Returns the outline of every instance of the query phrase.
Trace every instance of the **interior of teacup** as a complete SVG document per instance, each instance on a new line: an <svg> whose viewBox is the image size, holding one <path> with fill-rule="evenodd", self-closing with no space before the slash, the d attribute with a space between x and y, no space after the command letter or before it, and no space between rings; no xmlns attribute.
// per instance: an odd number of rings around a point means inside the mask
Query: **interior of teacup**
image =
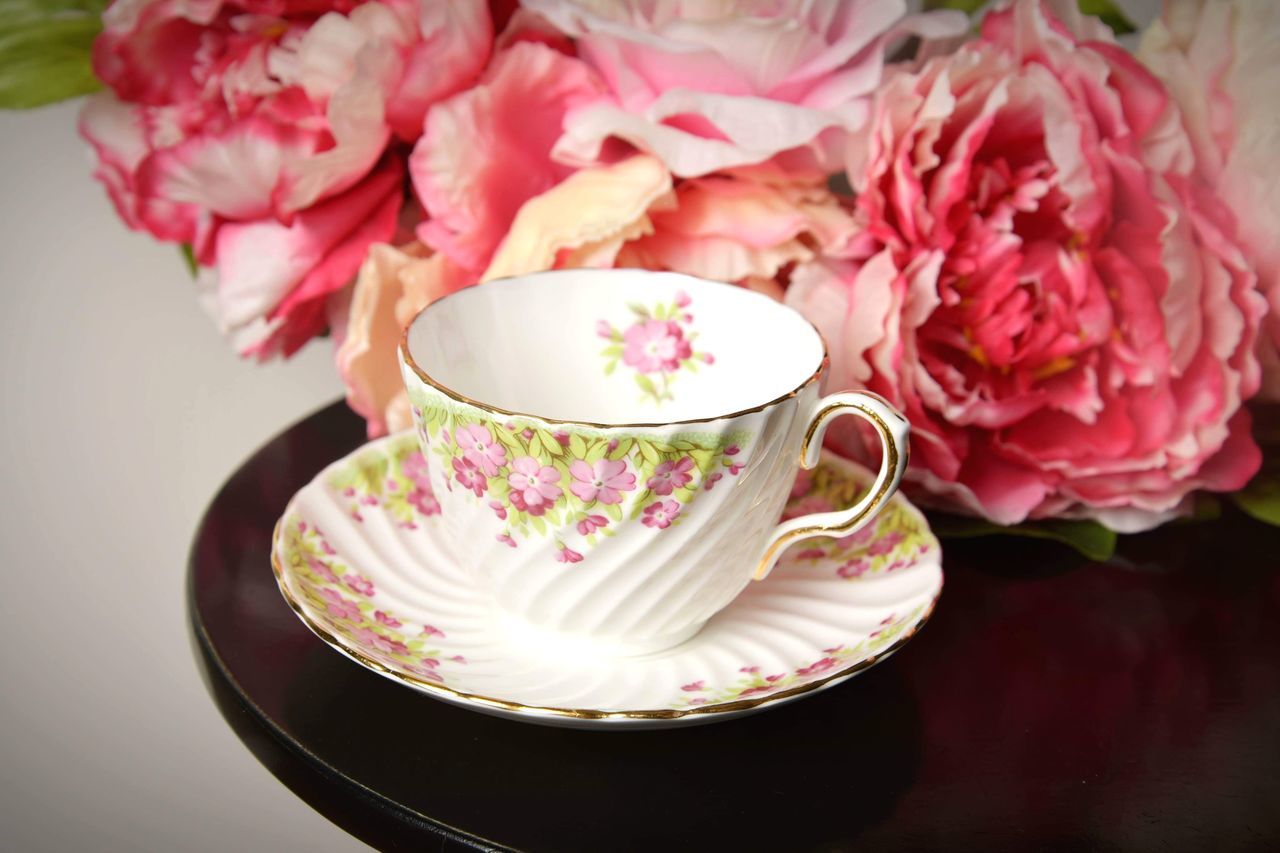
<svg viewBox="0 0 1280 853"><path fill-rule="evenodd" d="M563 270L493 281L465 289L433 303L416 318L406 336L409 361L432 384L450 393L497 409L550 419L614 425L702 420L763 406L815 380L826 353L819 333L800 314L763 295L738 287L677 274L632 270Z"/></svg>

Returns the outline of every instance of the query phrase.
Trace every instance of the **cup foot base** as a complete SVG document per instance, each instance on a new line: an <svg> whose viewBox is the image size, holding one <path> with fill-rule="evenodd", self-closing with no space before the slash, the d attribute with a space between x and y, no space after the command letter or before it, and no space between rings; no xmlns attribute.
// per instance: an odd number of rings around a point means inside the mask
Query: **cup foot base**
<svg viewBox="0 0 1280 853"><path fill-rule="evenodd" d="M596 658L638 657L668 651L692 638L704 627L705 621L668 634L640 640L625 640L564 632L545 628L505 611L500 611L503 629L514 643L561 657Z"/></svg>

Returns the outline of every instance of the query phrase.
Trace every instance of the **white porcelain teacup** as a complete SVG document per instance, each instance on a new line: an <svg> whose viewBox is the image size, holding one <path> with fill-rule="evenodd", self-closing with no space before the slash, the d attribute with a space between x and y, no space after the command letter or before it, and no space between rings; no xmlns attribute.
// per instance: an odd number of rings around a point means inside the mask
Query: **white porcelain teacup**
<svg viewBox="0 0 1280 853"><path fill-rule="evenodd" d="M866 524L896 489L907 461L908 421L879 397L859 392L819 395L827 358L821 334L797 312L750 290L676 274L632 270L565 270L497 280L464 289L429 305L408 327L401 346L402 369L448 537L458 560L490 589L499 607L521 624L584 640L608 654L643 654L678 644L691 636L755 577L763 578L785 547L808 536L849 534ZM883 465L869 493L852 507L777 523L799 465L816 465L826 424L841 413L855 413L872 423L884 444Z"/></svg>

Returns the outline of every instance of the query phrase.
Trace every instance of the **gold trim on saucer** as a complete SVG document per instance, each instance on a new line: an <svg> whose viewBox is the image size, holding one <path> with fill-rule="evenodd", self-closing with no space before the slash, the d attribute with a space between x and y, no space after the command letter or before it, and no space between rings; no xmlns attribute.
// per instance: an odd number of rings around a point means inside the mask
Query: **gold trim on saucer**
<svg viewBox="0 0 1280 853"><path fill-rule="evenodd" d="M503 283L534 276L567 272L567 270L550 270L534 273L497 278L466 287L435 300L418 312L402 332L398 352L401 362L408 366L420 380L452 400L500 417L516 417L538 421L543 423L585 427L601 430L620 429L648 429L707 423L720 420L726 420L765 410L797 396L807 387L820 379L830 364L829 351L825 338L814 324L795 311L815 333L822 348L822 356L816 369L794 389L767 402L733 412L705 417L666 422L634 423L599 423L590 421L561 419L507 409L481 402L446 386L434 379L419 366L410 353L408 340L411 329L425 313L446 300L477 286ZM774 302L770 297L730 284L677 273L671 273L700 283L732 288ZM775 302L788 310L796 310Z"/></svg>
<svg viewBox="0 0 1280 853"><path fill-rule="evenodd" d="M272 537L271 562L278 586L284 599L302 622L327 645L364 666L443 700L522 715L590 720L670 720L699 716L713 716L748 710L784 701L816 690L834 681L854 675L895 652L918 632L932 615L941 593L940 587L914 624L885 649L852 665L814 681L755 699L742 699L724 703L703 705L686 709L599 710L528 705L465 692L394 670L383 663L370 658L313 620L287 586L284 570L276 553L282 520L276 524Z"/></svg>

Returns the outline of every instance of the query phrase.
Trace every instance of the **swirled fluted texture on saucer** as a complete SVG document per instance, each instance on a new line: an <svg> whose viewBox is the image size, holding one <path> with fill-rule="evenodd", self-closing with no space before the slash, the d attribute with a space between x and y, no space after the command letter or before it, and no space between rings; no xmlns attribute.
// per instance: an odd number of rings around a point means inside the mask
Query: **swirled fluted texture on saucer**
<svg viewBox="0 0 1280 853"><path fill-rule="evenodd" d="M278 527L273 556L282 592L309 626L337 649L374 669L451 702L547 722L619 724L665 724L721 718L787 699L843 679L887 654L914 632L929 614L941 588L940 550L922 515L903 499L896 497L875 525L843 541L816 539L791 550L766 583L753 584L692 639L673 649L644 657L608 658L534 634L505 618L444 547L439 512L414 435L402 434L369 445L330 467L296 495ZM787 512L798 514L847 501L871 480L866 470L832 457L797 481Z"/></svg>

